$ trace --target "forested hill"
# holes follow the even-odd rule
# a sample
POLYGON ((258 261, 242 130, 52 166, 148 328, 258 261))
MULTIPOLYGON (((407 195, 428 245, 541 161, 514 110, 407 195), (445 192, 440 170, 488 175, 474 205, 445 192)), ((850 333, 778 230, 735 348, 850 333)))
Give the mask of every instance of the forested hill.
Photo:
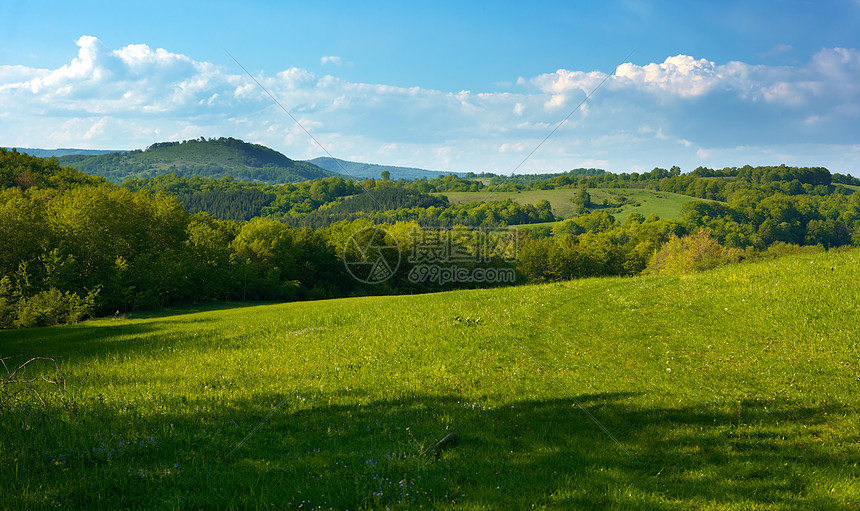
POLYGON ((253 144, 232 138, 206 139, 202 138, 180 142, 165 142, 153 144, 145 150, 137 150, 99 155, 71 155, 58 158, 59 163, 91 175, 101 176, 117 184, 129 178, 145 178, 174 173, 182 177, 198 176, 216 178, 231 176, 236 180, 251 181, 273 184, 302 181, 336 175, 332 172, 308 162, 293 160, 274 150, 258 144, 253 144))
POLYGON ((461 177, 467 175, 462 172, 448 172, 428 170, 418 168, 391 166, 357 162, 348 161, 329 157, 320 157, 308 161, 309 162, 325 169, 342 174, 345 174, 355 179, 380 178, 383 172, 388 171, 390 179, 420 179, 424 177, 433 178, 451 174, 456 175, 461 177))

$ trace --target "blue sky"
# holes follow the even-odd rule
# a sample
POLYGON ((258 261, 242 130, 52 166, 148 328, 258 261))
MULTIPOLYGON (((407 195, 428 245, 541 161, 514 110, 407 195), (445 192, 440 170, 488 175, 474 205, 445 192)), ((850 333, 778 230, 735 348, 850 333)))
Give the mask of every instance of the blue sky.
POLYGON ((92 3, 0 1, 0 146, 133 149, 159 141, 228 135, 270 146, 297 160, 326 155, 360 161, 458 171, 552 172, 585 166, 623 172, 679 165, 683 169, 764 164, 819 165, 860 176, 860 0, 798 1, 656 2, 630 0, 597 2, 198 2, 92 3), (321 149, 242 72, 224 50, 235 56, 326 148, 321 149), (602 86, 521 168, 516 166, 601 82, 602 86))

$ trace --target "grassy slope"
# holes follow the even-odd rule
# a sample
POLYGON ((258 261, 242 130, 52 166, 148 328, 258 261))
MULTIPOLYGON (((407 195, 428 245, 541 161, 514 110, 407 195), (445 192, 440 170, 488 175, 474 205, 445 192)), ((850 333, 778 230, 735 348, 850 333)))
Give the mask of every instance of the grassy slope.
POLYGON ((48 410, 23 407, 0 415, 0 474, 6 507, 19 508, 66 504, 84 508, 157 507, 396 509, 604 508, 633 509, 844 509, 860 506, 858 422, 859 252, 792 257, 683 277, 606 278, 518 288, 271 305, 122 320, 103 319, 73 326, 0 333, 0 353, 57 355, 66 377, 66 395, 48 395, 48 410), (461 443, 434 459, 419 452, 451 431, 459 432, 461 443), (580 403, 609 433, 597 426, 575 402, 580 403))
MULTIPOLYGON (((680 218, 681 212, 681 207, 684 203, 699 199, 679 194, 649 190, 626 188, 620 189, 588 189, 592 202, 601 205, 604 199, 608 199, 611 204, 619 200, 612 194, 618 194, 640 204, 640 206, 627 205, 623 206, 621 212, 612 214, 622 222, 631 212, 642 213, 646 217, 653 213, 661 218, 672 219, 680 218)), ((504 200, 509 198, 517 202, 525 204, 535 204, 541 200, 548 200, 551 204, 556 215, 566 219, 573 214, 573 205, 569 200, 579 191, 574 189, 559 189, 557 190, 532 190, 520 192, 448 192, 441 194, 447 196, 452 204, 459 204, 477 201, 504 200)))

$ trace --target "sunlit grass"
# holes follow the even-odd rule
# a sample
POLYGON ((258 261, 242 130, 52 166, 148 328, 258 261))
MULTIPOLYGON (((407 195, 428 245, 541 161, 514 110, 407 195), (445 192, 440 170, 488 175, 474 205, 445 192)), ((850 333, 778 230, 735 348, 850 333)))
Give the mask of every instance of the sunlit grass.
POLYGON ((32 399, 0 412, 0 476, 4 490, 3 507, 164 508, 438 509, 565 508, 848 509, 860 505, 858 416, 860 313, 860 253, 853 251, 784 258, 766 263, 732 266, 693 276, 591 279, 558 284, 411 296, 362 298, 194 311, 173 315, 99 320, 71 326, 0 333, 1 355, 51 355, 65 374, 65 394, 40 386, 47 407, 32 399), (423 453, 450 431, 458 432, 461 443, 434 456, 423 453))

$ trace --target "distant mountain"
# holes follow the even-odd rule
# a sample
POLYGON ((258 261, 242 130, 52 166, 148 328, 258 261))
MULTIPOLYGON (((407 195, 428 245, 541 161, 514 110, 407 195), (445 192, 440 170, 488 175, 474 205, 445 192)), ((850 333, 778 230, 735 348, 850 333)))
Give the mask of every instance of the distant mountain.
POLYGON ((419 179, 423 177, 433 178, 451 174, 463 177, 467 173, 459 172, 446 172, 407 167, 390 166, 356 162, 349 161, 328 157, 320 157, 308 161, 311 163, 327 170, 359 179, 371 178, 378 179, 383 171, 389 171, 391 179, 419 179))
POLYGON ((231 138, 206 139, 202 138, 180 142, 163 142, 154 144, 146 149, 95 155, 71 155, 59 157, 59 163, 92 175, 102 176, 114 183, 119 183, 129 178, 145 178, 174 173, 182 177, 197 176, 215 178, 231 176, 236 180, 278 184, 301 181, 337 175, 309 162, 295 161, 268 147, 231 138))
POLYGON ((68 148, 48 149, 22 148, 17 147, 15 148, 6 148, 9 149, 15 149, 20 153, 42 158, 57 157, 72 155, 98 155, 116 152, 124 152, 122 151, 103 150, 81 149, 68 148))

